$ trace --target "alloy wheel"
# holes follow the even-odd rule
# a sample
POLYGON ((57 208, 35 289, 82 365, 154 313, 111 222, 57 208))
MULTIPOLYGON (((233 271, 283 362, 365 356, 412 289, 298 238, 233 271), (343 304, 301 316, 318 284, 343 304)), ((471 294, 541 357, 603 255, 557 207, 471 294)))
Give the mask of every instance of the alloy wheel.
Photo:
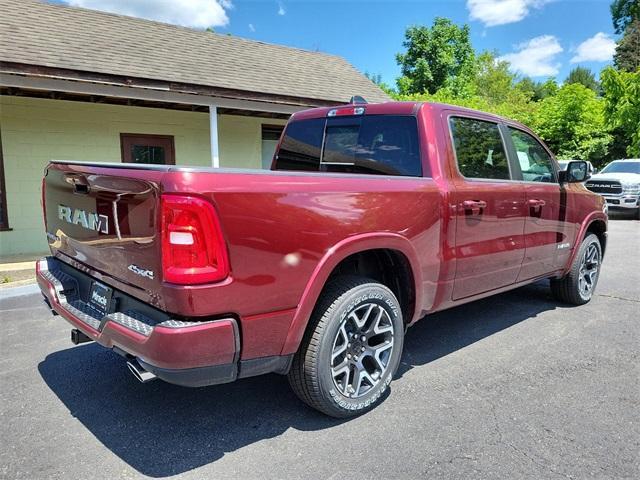
POLYGON ((331 358, 331 373, 335 387, 346 397, 355 398, 363 396, 379 383, 388 367, 394 349, 394 327, 389 313, 384 306, 377 303, 367 303, 357 307, 344 318, 341 323, 333 343, 331 358))
POLYGON ((592 243, 588 247, 582 257, 579 272, 579 290, 582 297, 586 299, 592 295, 598 273, 600 261, 600 256, 599 251, 596 245, 592 243))

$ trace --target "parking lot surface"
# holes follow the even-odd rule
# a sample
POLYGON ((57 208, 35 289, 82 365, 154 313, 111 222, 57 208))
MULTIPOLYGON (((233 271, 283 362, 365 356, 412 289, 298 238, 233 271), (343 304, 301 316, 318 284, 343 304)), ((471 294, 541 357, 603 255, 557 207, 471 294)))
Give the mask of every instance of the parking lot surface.
POLYGON ((604 265, 594 299, 584 307, 563 306, 552 300, 546 281, 427 317, 408 332, 402 364, 387 399, 374 411, 346 422, 328 418, 304 406, 290 391, 285 377, 274 375, 245 379, 232 384, 196 389, 181 388, 158 381, 143 385, 134 380, 121 357, 95 344, 71 345, 68 323, 50 315, 37 294, 0 299, 0 439, 0 477, 9 479, 177 477, 187 479, 216 478, 532 478, 639 478, 640 470, 640 221, 612 220, 604 265))

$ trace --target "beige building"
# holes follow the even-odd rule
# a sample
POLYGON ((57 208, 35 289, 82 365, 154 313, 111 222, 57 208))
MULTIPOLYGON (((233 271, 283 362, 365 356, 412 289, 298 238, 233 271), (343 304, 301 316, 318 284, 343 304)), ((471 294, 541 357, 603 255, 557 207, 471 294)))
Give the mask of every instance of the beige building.
POLYGON ((124 161, 198 166, 262 168, 269 165, 281 129, 290 114, 305 108, 345 103, 356 93, 373 102, 389 100, 383 92, 341 57, 195 30, 145 20, 31 0, 0 0, 0 155, 0 257, 45 252, 46 244, 40 204, 40 185, 43 169, 50 159, 93 161, 124 161))

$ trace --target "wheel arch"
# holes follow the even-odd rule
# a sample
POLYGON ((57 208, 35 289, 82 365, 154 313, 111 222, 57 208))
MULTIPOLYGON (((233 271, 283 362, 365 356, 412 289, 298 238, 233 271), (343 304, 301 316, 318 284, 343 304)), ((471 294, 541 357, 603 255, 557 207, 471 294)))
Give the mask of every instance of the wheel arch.
POLYGON ((598 219, 594 219, 588 226, 585 231, 584 237, 588 234, 592 233, 596 235, 600 243, 603 258, 606 249, 607 241, 607 224, 604 220, 598 219))
POLYGON ((576 239, 572 253, 568 261, 564 273, 568 272, 577 254, 580 245, 586 236, 591 233, 595 234, 599 238, 603 258, 606 249, 607 239, 608 220, 606 215, 602 212, 594 212, 583 221, 576 239))
MULTIPOLYGON (((389 287, 398 297, 404 314, 408 314, 411 318, 405 318, 406 324, 413 320, 422 303, 422 278, 419 259, 410 241, 401 235, 385 232, 356 235, 343 240, 328 250, 314 270, 305 288, 297 308, 281 353, 283 355, 295 353, 299 346, 314 308, 327 282, 335 275, 341 272, 353 273, 352 266, 353 262, 364 261, 370 269, 368 275, 380 281, 380 275, 385 275, 384 267, 371 275, 372 258, 382 258, 385 266, 396 265, 400 267, 400 277, 409 282, 410 294, 400 285, 387 285, 386 281, 381 282, 389 287), (405 305, 408 300, 409 306, 405 305)), ((393 281, 398 282, 397 276, 393 276, 393 281)), ((361 274, 367 272, 357 271, 361 274)))

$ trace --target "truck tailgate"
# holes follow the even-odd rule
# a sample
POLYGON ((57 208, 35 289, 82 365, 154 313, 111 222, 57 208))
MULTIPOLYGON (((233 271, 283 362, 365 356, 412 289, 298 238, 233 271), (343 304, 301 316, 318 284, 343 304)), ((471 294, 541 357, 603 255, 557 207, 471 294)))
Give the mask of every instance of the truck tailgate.
POLYGON ((165 170, 157 169, 115 168, 52 162, 47 170, 44 185, 45 218, 48 242, 54 254, 61 253, 97 271, 123 282, 151 292, 156 291, 160 283, 161 261, 159 231, 157 227, 160 192, 160 181, 165 170))

